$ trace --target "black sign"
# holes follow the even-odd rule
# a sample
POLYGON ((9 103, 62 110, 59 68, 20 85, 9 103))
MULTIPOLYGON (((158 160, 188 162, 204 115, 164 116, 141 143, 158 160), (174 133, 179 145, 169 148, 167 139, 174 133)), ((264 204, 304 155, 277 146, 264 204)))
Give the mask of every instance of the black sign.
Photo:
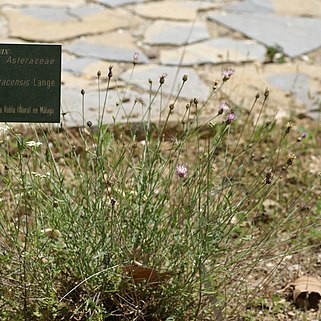
POLYGON ((60 123, 61 82, 61 45, 53 44, 0 44, 0 122, 28 122, 51 123, 60 123))

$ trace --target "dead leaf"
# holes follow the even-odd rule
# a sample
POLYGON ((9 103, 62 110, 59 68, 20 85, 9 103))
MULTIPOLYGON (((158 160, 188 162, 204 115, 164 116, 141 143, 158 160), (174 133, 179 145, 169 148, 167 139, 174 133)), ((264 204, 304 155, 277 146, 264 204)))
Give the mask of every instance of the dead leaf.
POLYGON ((169 279, 172 273, 168 272, 160 272, 152 268, 142 266, 138 265, 127 265, 129 266, 124 266, 123 265, 122 270, 131 277, 134 283, 142 282, 145 281, 149 283, 156 283, 163 282, 169 279))
POLYGON ((319 302, 321 297, 321 279, 317 277, 307 276, 302 276, 297 279, 292 283, 288 284, 293 287, 293 299, 295 303, 298 307, 306 310, 309 309, 318 309, 319 302))

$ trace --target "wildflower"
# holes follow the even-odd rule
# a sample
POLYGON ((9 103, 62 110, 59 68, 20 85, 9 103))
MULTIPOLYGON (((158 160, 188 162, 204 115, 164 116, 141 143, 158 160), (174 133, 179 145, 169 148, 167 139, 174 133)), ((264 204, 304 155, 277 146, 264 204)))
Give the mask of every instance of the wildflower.
POLYGON ((212 88, 214 92, 216 90, 218 85, 218 81, 216 79, 213 84, 213 87, 212 88))
POLYGON ((133 58, 133 64, 137 64, 139 57, 139 53, 137 52, 135 52, 133 58))
POLYGON ((290 122, 288 122, 286 126, 285 133, 285 134, 289 134, 289 133, 293 127, 293 124, 290 122))
POLYGON ((221 102, 219 105, 218 114, 220 115, 224 113, 225 112, 229 111, 229 109, 230 109, 228 104, 225 102, 221 102))
POLYGON ((301 134, 302 135, 297 138, 297 142, 301 142, 302 140, 303 139, 307 137, 307 134, 308 133, 304 132, 301 134))
POLYGON ((236 72, 233 69, 229 68, 225 69, 224 69, 222 73, 223 81, 224 82, 230 79, 230 77, 236 72))
POLYGON ((291 152, 288 156, 287 165, 290 166, 292 165, 294 160, 296 159, 296 155, 292 153, 291 152))
POLYGON ((162 85, 165 83, 165 79, 167 76, 166 72, 165 74, 164 72, 160 77, 159 83, 162 85))
POLYGON ((235 118, 235 114, 232 110, 228 115, 227 118, 226 122, 228 123, 226 124, 230 124, 235 118))
POLYGON ((35 149, 39 148, 42 144, 41 142, 29 141, 25 143, 27 144, 26 145, 31 148, 35 148, 35 149))
POLYGON ((186 177, 188 173, 188 169, 186 165, 184 164, 178 164, 176 167, 176 173, 180 178, 184 178, 186 177))
POLYGON ((109 79, 113 77, 113 72, 112 71, 113 67, 111 64, 108 68, 109 72, 108 73, 108 77, 109 79))
POLYGON ((266 184, 270 184, 272 183, 273 173, 272 169, 269 169, 267 173, 266 174, 266 178, 265 180, 266 184))
POLYGON ((117 201, 115 200, 117 199, 111 198, 110 201, 111 206, 114 207, 117 201))

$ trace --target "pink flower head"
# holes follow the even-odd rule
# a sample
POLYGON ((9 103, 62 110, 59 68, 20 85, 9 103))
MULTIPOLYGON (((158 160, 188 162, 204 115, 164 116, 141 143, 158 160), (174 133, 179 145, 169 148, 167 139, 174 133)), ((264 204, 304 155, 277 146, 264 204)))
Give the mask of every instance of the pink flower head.
POLYGON ((188 173, 188 169, 186 165, 184 164, 178 164, 176 167, 176 173, 179 177, 184 178, 186 177, 188 173))
POLYGON ((235 118, 235 113, 234 112, 230 112, 227 117, 227 120, 226 120, 229 125, 235 118))
POLYGON ((226 68, 228 69, 224 69, 222 73, 223 82, 224 82, 230 79, 230 78, 235 72, 236 71, 231 68, 226 68))
POLYGON ((135 52, 133 58, 133 62, 135 65, 138 61, 139 57, 139 53, 137 52, 135 52))
POLYGON ((308 133, 304 132, 297 138, 297 142, 301 142, 303 138, 304 140, 307 136, 307 134, 308 133))
POLYGON ((219 105, 218 114, 220 115, 224 113, 225 112, 229 111, 229 109, 230 109, 228 104, 225 102, 221 102, 219 105))

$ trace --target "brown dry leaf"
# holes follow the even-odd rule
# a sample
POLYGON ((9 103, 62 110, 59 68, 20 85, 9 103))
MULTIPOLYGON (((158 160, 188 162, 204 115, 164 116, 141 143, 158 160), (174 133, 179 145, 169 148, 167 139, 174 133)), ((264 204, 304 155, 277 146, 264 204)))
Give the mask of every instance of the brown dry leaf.
POLYGON ((149 283, 154 283, 163 282, 169 279, 172 273, 168 272, 159 272, 155 269, 138 265, 129 265, 127 266, 123 266, 122 269, 126 274, 130 275, 134 283, 145 281, 149 283))
POLYGON ((318 305, 321 297, 321 279, 317 277, 307 276, 303 276, 296 279, 293 283, 289 284, 294 288, 293 293, 293 299, 296 305, 301 308, 305 309, 305 310, 313 308, 314 309, 318 309, 318 305))

